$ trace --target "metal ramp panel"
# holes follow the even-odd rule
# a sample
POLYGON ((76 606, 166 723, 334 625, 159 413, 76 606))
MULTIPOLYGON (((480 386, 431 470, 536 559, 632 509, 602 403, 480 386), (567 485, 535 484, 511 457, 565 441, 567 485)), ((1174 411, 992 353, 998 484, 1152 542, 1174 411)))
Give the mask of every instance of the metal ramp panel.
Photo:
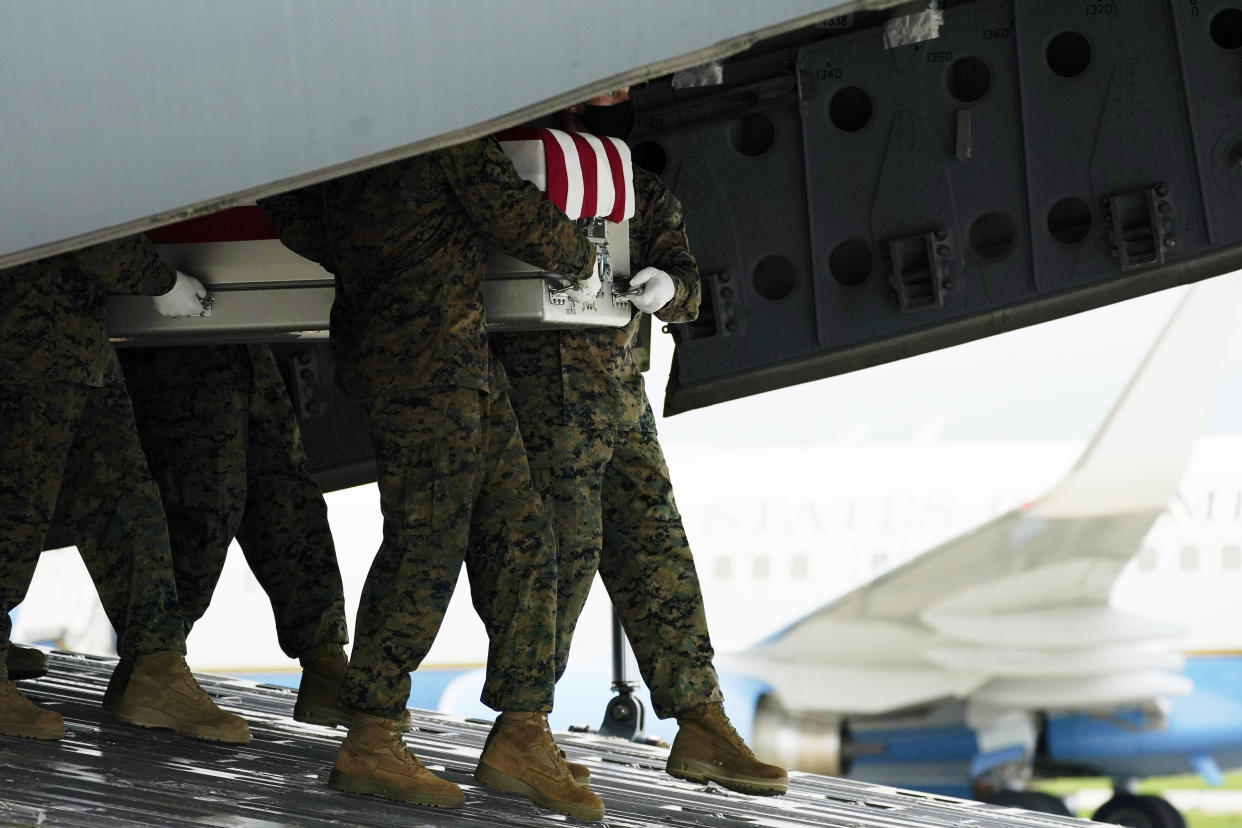
MULTIPOLYGON (((119 725, 99 705, 115 660, 58 652, 52 654, 50 676, 20 685, 31 698, 64 714, 69 734, 60 743, 0 738, 0 825, 87 826, 359 826, 552 826, 578 822, 476 784, 472 774, 490 723, 415 710, 407 742, 424 763, 466 790, 466 806, 450 812, 337 792, 327 786, 327 776, 344 730, 300 724, 290 718, 295 694, 289 689, 200 675, 201 684, 222 706, 247 718, 252 730, 252 743, 242 748, 193 741, 170 733, 119 725)), ((593 789, 606 801, 606 825, 624 828, 658 825, 713 828, 820 826, 824 828, 975 827, 1050 828, 1094 823, 808 774, 792 773, 789 794, 779 798, 752 797, 673 779, 663 772, 666 750, 593 734, 557 733, 557 740, 571 758, 590 766, 593 789)))

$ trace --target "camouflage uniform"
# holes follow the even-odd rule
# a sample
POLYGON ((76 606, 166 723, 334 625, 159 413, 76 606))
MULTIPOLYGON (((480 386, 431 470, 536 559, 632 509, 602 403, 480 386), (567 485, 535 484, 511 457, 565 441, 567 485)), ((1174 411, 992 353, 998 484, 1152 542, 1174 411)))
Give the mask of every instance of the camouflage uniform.
POLYGON ((342 584, 322 492, 309 473, 294 412, 270 347, 263 345, 219 346, 121 350, 120 359, 133 402, 138 433, 163 502, 173 556, 177 588, 187 632, 206 610, 224 565, 229 545, 235 535, 250 567, 271 601, 281 648, 294 659, 323 644, 343 644, 348 640, 342 584))
POLYGON ((549 711, 553 695, 555 568, 551 531, 532 486, 501 368, 490 361, 481 296, 488 242, 518 258, 580 281, 595 266, 592 247, 570 222, 531 185, 520 180, 495 141, 489 138, 452 147, 261 202, 288 246, 333 271, 337 282, 331 333, 339 370, 371 419, 385 533, 362 593, 351 663, 342 687, 342 701, 360 711, 391 718, 407 703, 410 670, 416 668, 433 642, 464 559, 475 605, 489 633, 490 647, 483 702, 496 710, 549 711))
POLYGON ((184 638, 159 491, 151 478, 134 427, 131 403, 103 323, 105 293, 164 294, 174 285, 175 276, 143 239, 134 237, 0 271, 0 489, 0 645, 6 648, 11 627, 8 614, 24 597, 54 514, 66 523, 98 589, 109 618, 118 633, 117 652, 127 657, 172 650, 184 652, 184 638))
MULTIPOLYGON (((641 318, 636 311, 627 326, 492 335, 493 354, 504 364, 513 387, 511 393, 537 488, 553 514, 558 546, 557 678, 565 671, 573 631, 598 568, 631 643, 658 716, 665 718, 721 699, 698 579, 657 437, 654 418, 632 351, 641 318)), ((636 215, 630 222, 630 252, 633 273, 650 265, 669 273, 677 294, 657 315, 669 323, 696 318, 701 294, 697 266, 688 249, 680 203, 654 176, 635 168, 636 215)))

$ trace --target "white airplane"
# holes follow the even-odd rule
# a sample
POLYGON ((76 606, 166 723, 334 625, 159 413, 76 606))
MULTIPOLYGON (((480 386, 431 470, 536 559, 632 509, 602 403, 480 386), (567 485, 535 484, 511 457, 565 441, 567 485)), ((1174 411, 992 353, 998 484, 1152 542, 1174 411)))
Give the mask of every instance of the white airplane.
MULTIPOLYGON (((1133 358, 1174 297, 1164 294, 804 388, 759 397, 662 423, 663 439, 698 562, 730 713, 761 752, 795 767, 956 794, 1007 791, 1036 773, 1102 772, 1120 779, 1181 770, 1242 765, 1242 692, 1220 692, 1242 661, 1219 653, 1237 645, 1242 567, 1242 436, 1197 437, 1217 387, 1217 364, 1229 361, 1241 281, 1234 275, 1195 286, 1086 449, 1065 434, 1084 407, 1102 406, 1126 373, 1115 364, 1133 358), (881 429, 894 408, 901 418, 925 421, 911 441, 874 443, 844 424, 865 409, 881 429), (992 431, 970 424, 973 435, 1005 434, 1009 439, 943 439, 952 417, 925 413, 966 397, 971 413, 988 406, 992 431), (971 397, 952 387, 968 369, 988 387, 971 397), (1007 364, 1009 355, 1039 352, 1048 359, 1042 366, 1007 364), (821 425, 798 431, 816 405, 825 412, 821 425), (1022 428, 1059 439, 1011 439, 1022 428), (1210 717, 1211 739, 1186 716, 1210 717), (1041 401, 1034 429, 1025 395, 1041 401), (937 390, 911 378, 942 377, 937 390), (1111 346, 1084 350, 1084 336, 1111 346), (1048 371, 1061 374, 1056 384, 1038 382, 1048 371), (816 438, 834 432, 844 435, 829 444, 816 438)), ((296 684, 296 664, 279 653, 265 597, 235 550, 219 586, 219 600, 196 627, 188 643, 194 669, 296 684)), ((14 639, 47 642, 78 651, 110 653, 110 630, 74 550, 47 552, 16 620, 14 639)), ((465 715, 491 715, 477 700, 487 644, 464 588, 458 591, 434 648, 417 674, 410 703, 465 715)), ((581 621, 569 672, 559 688, 555 727, 597 723, 608 697, 608 606, 598 588, 581 621)), ((381 531, 377 494, 368 486, 327 495, 348 598, 355 601, 381 531)), ((1168 812, 1162 805, 1121 795, 1111 805, 1168 812)), ((1024 792, 1014 802, 1031 808, 1057 805, 1024 792)), ((649 721, 648 733, 671 736, 671 730, 649 721)), ((1242 385, 1242 371, 1225 371, 1230 384, 1242 385)))

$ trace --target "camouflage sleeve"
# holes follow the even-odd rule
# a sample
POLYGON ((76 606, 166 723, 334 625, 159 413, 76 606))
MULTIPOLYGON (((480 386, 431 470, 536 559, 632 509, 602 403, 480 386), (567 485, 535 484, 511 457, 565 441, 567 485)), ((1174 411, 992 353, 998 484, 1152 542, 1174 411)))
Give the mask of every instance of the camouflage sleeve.
POLYGON ((302 256, 318 263, 325 262, 330 251, 331 234, 324 232, 322 222, 325 211, 324 185, 315 185, 258 200, 258 204, 275 229, 282 244, 302 256))
POLYGON ((701 295, 700 279, 697 264, 689 249, 681 203, 655 175, 635 169, 636 211, 630 229, 632 270, 635 274, 644 267, 656 267, 672 276, 676 291, 672 300, 657 312, 656 316, 666 322, 685 322, 697 319, 701 295))
POLYGON ((157 253, 145 235, 139 234, 85 248, 73 254, 78 266, 88 274, 98 279, 107 293, 158 295, 168 292, 176 282, 176 272, 157 253))
POLYGON ((579 281, 589 276, 594 267, 594 247, 561 210, 546 199, 534 185, 521 179, 510 161, 493 138, 488 137, 452 147, 443 152, 441 165, 448 181, 470 217, 492 244, 506 253, 535 266, 579 281))

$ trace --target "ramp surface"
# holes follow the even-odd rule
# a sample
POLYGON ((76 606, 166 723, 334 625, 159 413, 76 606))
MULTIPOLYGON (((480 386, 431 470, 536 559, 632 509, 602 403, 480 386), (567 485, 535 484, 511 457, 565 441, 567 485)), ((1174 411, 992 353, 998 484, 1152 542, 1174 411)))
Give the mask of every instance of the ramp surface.
MULTIPOLYGON (((0 825, 89 826, 341 826, 545 826, 577 823, 476 784, 472 773, 490 724, 415 710, 407 742, 424 763, 466 790, 466 806, 455 811, 443 811, 336 792, 327 786, 327 776, 344 730, 298 724, 291 719, 293 691, 229 679, 200 676, 203 686, 224 707, 249 719, 253 741, 243 748, 197 742, 168 733, 120 725, 99 707, 114 660, 53 652, 49 677, 20 684, 32 699, 63 713, 69 734, 62 742, 44 742, 0 737, 0 825)), ((1093 824, 1080 820, 1032 813, 807 774, 792 774, 787 796, 763 799, 675 780, 663 772, 666 750, 592 734, 556 734, 570 758, 590 766, 593 789, 606 801, 608 826, 732 826, 894 828, 898 826, 1007 826, 1031 828, 1093 824)))

